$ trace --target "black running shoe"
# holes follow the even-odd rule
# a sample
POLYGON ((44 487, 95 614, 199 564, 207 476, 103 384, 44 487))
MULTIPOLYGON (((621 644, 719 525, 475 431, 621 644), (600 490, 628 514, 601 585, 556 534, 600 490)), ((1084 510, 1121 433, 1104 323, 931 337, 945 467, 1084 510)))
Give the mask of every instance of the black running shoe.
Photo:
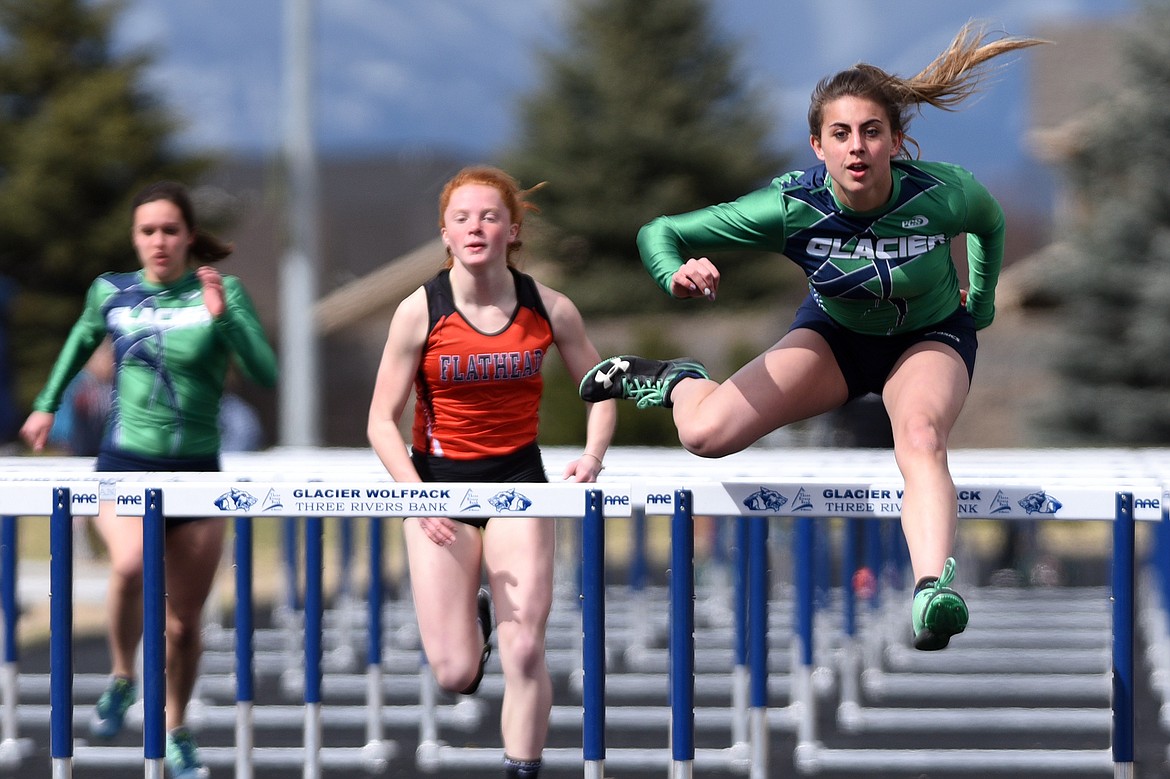
POLYGON ((670 393, 677 381, 687 377, 709 379, 709 374, 704 366, 698 361, 686 358, 663 361, 631 356, 616 356, 604 360, 586 373, 581 382, 579 392, 582 399, 588 402, 597 402, 609 399, 633 399, 640 410, 653 406, 671 408, 670 393))
POLYGON ((487 589, 481 588, 477 595, 477 619, 482 631, 484 644, 477 674, 473 682, 459 693, 465 695, 471 695, 477 692, 483 677, 486 664, 491 654, 492 648, 489 640, 493 629, 491 614, 491 597, 487 589))

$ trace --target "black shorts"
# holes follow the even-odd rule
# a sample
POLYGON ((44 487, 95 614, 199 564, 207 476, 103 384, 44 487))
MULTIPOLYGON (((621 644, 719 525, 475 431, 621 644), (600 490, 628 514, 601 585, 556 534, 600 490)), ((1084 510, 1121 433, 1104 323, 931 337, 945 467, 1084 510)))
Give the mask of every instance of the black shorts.
MULTIPOLYGON (((425 482, 487 482, 510 483, 548 483, 538 444, 534 443, 510 454, 469 460, 454 460, 412 450, 411 459, 421 480, 425 482)), ((480 528, 486 527, 489 517, 450 517, 457 521, 480 528)))
POLYGON ((810 329, 822 335, 829 345, 846 382, 850 400, 871 393, 881 393, 888 378, 896 363, 910 347, 923 342, 937 342, 949 346, 956 351, 966 365, 969 382, 973 377, 978 342, 974 320, 964 307, 958 307, 955 312, 942 321, 920 330, 888 336, 860 334, 845 328, 826 314, 809 294, 799 309, 789 332, 799 328, 810 329))
MULTIPOLYGON (((95 470, 102 472, 219 472, 221 468, 219 455, 191 458, 176 458, 158 457, 117 450, 102 449, 97 456, 95 470)), ((205 519, 201 517, 166 518, 166 527, 170 528, 178 525, 205 519)))

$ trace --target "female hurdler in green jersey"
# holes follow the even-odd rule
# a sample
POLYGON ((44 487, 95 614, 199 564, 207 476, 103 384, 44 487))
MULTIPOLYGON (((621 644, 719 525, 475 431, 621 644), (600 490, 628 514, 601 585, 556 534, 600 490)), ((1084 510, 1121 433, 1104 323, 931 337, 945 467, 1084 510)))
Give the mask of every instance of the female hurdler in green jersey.
MULTIPOLYGON (((277 363, 248 295, 237 278, 223 275, 208 264, 227 256, 233 249, 196 227, 193 208, 183 185, 163 181, 141 191, 133 201, 132 241, 142 268, 137 272, 103 274, 90 286, 82 315, 73 328, 20 434, 35 451, 43 448, 65 388, 104 338, 111 339, 115 362, 112 408, 97 460, 97 471, 219 471, 220 435, 217 416, 230 360, 250 378, 266 387, 276 385, 277 363)), ((201 655, 201 613, 221 557, 225 519, 218 517, 195 520, 167 520, 165 539, 166 575, 166 759, 172 777, 206 777, 193 737, 183 726, 201 655)), ((89 726, 92 737, 111 740, 121 729, 126 711, 135 698, 135 656, 142 629, 143 556, 141 518, 118 516, 111 501, 103 501, 95 522, 111 556, 111 577, 108 594, 111 683, 99 700, 89 726)))
POLYGON ((917 76, 905 80, 864 62, 821 81, 813 92, 809 113, 810 144, 822 164, 778 177, 769 186, 728 203, 654 220, 641 229, 637 241, 644 265, 658 284, 672 297, 715 299, 721 274, 705 252, 748 248, 782 253, 805 270, 811 291, 786 336, 723 383, 712 381, 703 365, 688 359, 661 361, 629 356, 609 357, 586 375, 579 390, 587 402, 612 397, 638 400, 638 406, 671 406, 682 445, 696 455, 717 457, 739 451, 783 425, 826 412, 868 392, 880 393, 892 425, 895 458, 905 481, 901 518, 917 583, 912 608, 913 645, 922 650, 940 649, 967 626, 968 607, 953 589, 957 496, 947 463, 947 439, 968 393, 976 351, 976 332, 994 318, 994 291, 1002 261, 1004 220, 1000 206, 970 174, 957 166, 908 160, 908 119, 924 103, 949 110, 976 90, 984 63, 998 55, 1042 42, 1024 38, 989 39, 982 31, 966 26, 943 53, 917 76), (968 235, 969 290, 961 290, 949 245, 962 232, 968 235))

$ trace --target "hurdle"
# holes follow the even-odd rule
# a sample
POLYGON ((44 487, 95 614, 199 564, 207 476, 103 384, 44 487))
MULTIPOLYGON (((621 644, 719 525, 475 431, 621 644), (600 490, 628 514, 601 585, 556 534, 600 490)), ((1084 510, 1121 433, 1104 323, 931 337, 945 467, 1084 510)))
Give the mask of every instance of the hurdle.
MULTIPOLYGON (((145 554, 154 561, 146 564, 146 623, 144 629, 144 742, 142 756, 133 748, 75 746, 72 742, 72 693, 54 695, 51 741, 64 746, 53 754, 54 770, 66 776, 74 764, 125 765, 145 758, 148 776, 161 776, 162 766, 162 647, 161 542, 165 500, 167 516, 207 516, 215 505, 235 517, 254 491, 269 497, 298 493, 298 484, 178 481, 157 489, 129 481, 117 484, 117 499, 123 514, 144 515, 145 554)), ((227 765, 241 744, 249 748, 239 759, 254 765, 302 764, 306 776, 319 776, 323 766, 370 769, 370 743, 363 748, 323 747, 320 738, 320 689, 311 680, 320 678, 320 623, 312 616, 320 612, 319 575, 310 577, 306 595, 306 641, 305 746, 301 748, 254 748, 247 723, 250 702, 245 691, 237 749, 205 748, 201 751, 208 765, 227 765)), ((605 640, 596 620, 604 607, 589 607, 591 624, 585 675, 590 703, 585 710, 585 748, 546 751, 546 765, 585 765, 587 775, 601 777, 605 760, 624 766, 645 768, 662 762, 662 750, 621 749, 604 751, 602 726, 596 718, 603 715, 598 684, 604 684, 604 668, 599 654, 605 640)), ((693 758, 692 699, 676 692, 692 679, 690 629, 674 627, 672 644, 678 647, 672 660, 673 696, 672 719, 674 774, 685 775, 693 758)), ((434 742, 419 744, 419 765, 441 768, 482 765, 485 756, 497 761, 503 754, 499 749, 482 751, 434 742)), ((72 521, 68 488, 56 490, 58 506, 52 515, 54 576, 67 581, 72 559, 58 551, 71 543, 72 521)), ((55 627, 51 646, 59 676, 71 680, 71 614, 69 600, 58 597, 51 603, 55 627)), ((552 501, 559 494, 580 497, 585 485, 524 485, 524 496, 534 512, 549 516, 570 514, 552 501)), ((674 554, 675 612, 685 605, 693 610, 693 575, 690 550, 683 548, 674 554)), ((399 489, 383 483, 364 489, 351 483, 335 488, 314 483, 313 490, 330 495, 399 489)), ((292 500, 289 505, 267 500, 251 515, 303 514, 303 506, 292 500)), ((446 492, 473 496, 477 485, 428 484, 423 489, 430 495, 446 492)), ((602 578, 601 543, 590 544, 596 573, 589 581, 602 578)), ((680 523, 690 524, 685 497, 678 497, 680 523)), ((615 506, 628 506, 628 498, 609 490, 605 493, 615 506)), ((347 513, 366 515, 369 507, 354 499, 347 513)), ((320 537, 320 519, 310 519, 309 540, 320 537)), ((600 510, 590 508, 586 518, 601 526, 600 510)), ((307 564, 319 571, 322 558, 314 551, 307 564)), ((347 514, 346 505, 332 505, 330 515, 347 514)), ((498 516, 502 508, 496 505, 476 509, 498 516)), ((434 505, 420 504, 418 514, 435 512, 434 505)), ((600 505, 601 492, 590 490, 594 505, 600 505)), ((482 491, 500 486, 479 485, 482 491)))
MULTIPOLYGON (((802 691, 798 709, 802 715, 795 761, 798 769, 807 774, 825 770, 904 770, 923 765, 964 767, 979 766, 991 771, 1099 771, 1112 765, 1121 776, 1132 770, 1132 697, 1134 492, 1122 492, 1113 486, 1093 488, 1060 486, 1057 490, 1067 511, 1061 517, 1113 520, 1115 537, 1113 589, 1114 607, 1114 696, 1112 716, 1114 739, 1112 750, 855 750, 827 749, 816 740, 813 726, 815 707, 807 681, 811 673, 813 576, 810 567, 797 568, 796 579, 801 601, 799 622, 804 664, 803 684, 793 687, 802 691)), ((802 510, 818 516, 841 515, 842 505, 826 506, 816 495, 834 493, 834 483, 801 482, 771 483, 755 480, 748 482, 724 482, 718 485, 693 485, 696 509, 708 514, 740 510, 747 514, 775 513, 776 505, 753 512, 742 507, 760 506, 760 495, 803 495, 802 510)), ((969 486, 995 496, 987 510, 991 516, 1023 512, 1030 498, 1046 492, 1042 486, 1018 483, 969 486)), ((797 561, 813 561, 811 517, 803 516, 797 530, 802 548, 795 556, 797 561)), ((753 662, 753 714, 760 707, 764 646, 760 645, 753 662)), ((877 508, 863 500, 853 512, 866 516, 895 517, 900 510, 896 500, 877 508)), ((1143 506, 1159 506, 1160 488, 1145 486, 1136 488, 1143 506)), ((850 486, 864 490, 866 494, 897 495, 896 485, 854 484, 850 486)), ((753 744, 767 735, 757 723, 751 728, 753 744)), ((766 769, 753 759, 752 776, 766 776, 766 769)), ((1148 507, 1137 513, 1144 519, 1158 519, 1148 507)), ((1070 712, 1067 724, 1086 719, 1081 713, 1070 712)), ((675 536, 672 544, 686 544, 686 538, 675 536)), ((1101 719, 1092 714, 1094 725, 1101 719)))
MULTIPOLYGON (((92 477, 92 473, 75 478, 67 468, 61 468, 58 482, 72 485, 64 488, 53 488, 49 482, 30 481, 6 484, 0 494, 0 607, 3 611, 4 659, 0 677, 0 767, 16 768, 35 750, 32 741, 19 735, 18 691, 19 655, 17 640, 17 623, 20 609, 17 600, 17 527, 15 517, 25 515, 70 517, 96 514, 98 499, 97 485, 79 480, 92 477), (70 499, 72 494, 79 496, 75 503, 70 499)), ((72 697, 72 667, 71 646, 51 654, 51 700, 58 704, 72 697)), ((52 576, 49 583, 50 593, 67 593, 66 608, 51 623, 51 630, 60 629, 65 618, 72 624, 72 577, 52 576)), ((50 753, 55 767, 57 754, 69 750, 65 741, 57 740, 50 743, 50 753)), ((70 539, 68 548, 54 547, 59 557, 71 567, 73 549, 70 539)), ((63 728, 70 724, 62 714, 55 713, 56 723, 63 728)), ((60 543, 60 538, 50 541, 60 543)))
POLYGON ((3 663, 0 667, 0 705, 4 706, 0 717, 0 768, 15 768, 36 748, 31 739, 21 738, 18 732, 18 717, 16 709, 19 667, 19 651, 17 641, 17 622, 19 610, 17 600, 17 525, 15 515, 0 516, 0 602, 3 613, 3 663))
MULTIPOLYGON (((167 516, 206 516, 217 507, 233 515, 246 503, 252 509, 258 501, 250 490, 268 497, 250 516, 302 514, 305 501, 296 501, 297 491, 308 492, 303 483, 203 483, 184 481, 144 490, 132 481, 118 483, 118 500, 127 515, 143 511, 147 556, 158 560, 147 565, 144 592, 148 603, 144 633, 144 754, 149 775, 157 770, 161 776, 162 743, 161 627, 161 549, 164 491, 167 496, 167 516), (286 508, 281 495, 293 496, 286 508)), ((309 519, 308 566, 315 569, 306 591, 306 641, 305 746, 301 748, 253 748, 239 759, 265 765, 303 764, 307 776, 319 776, 322 766, 379 769, 389 744, 372 740, 362 748, 324 747, 321 742, 319 619, 321 558, 320 553, 321 519, 309 519)), ((55 695, 51 742, 65 745, 53 754, 54 770, 67 775, 74 760, 89 764, 122 765, 142 759, 135 749, 72 747, 72 691, 55 695)), ((546 516, 570 516, 581 513, 579 501, 587 494, 591 502, 584 516, 601 525, 601 493, 584 485, 523 485, 523 509, 546 516)), ((408 494, 410 489, 387 483, 363 485, 346 482, 344 486, 312 485, 312 494, 343 497, 330 506, 330 515, 367 516, 372 496, 408 494)), ((72 530, 68 488, 56 490, 57 506, 52 516, 54 576, 66 581, 73 560, 60 552, 60 544, 70 543, 72 530)), ((54 665, 60 676, 71 682, 71 612, 69 599, 57 597, 51 606, 55 624, 50 652, 61 660, 54 665)), ((414 491, 431 496, 456 494, 473 499, 478 492, 503 497, 501 485, 415 485, 414 491)), ((446 767, 462 764, 468 757, 467 752, 436 743, 420 745, 420 762, 446 767)), ((447 509, 452 513, 495 516, 510 510, 498 502, 482 504, 475 503, 447 509)), ((207 748, 201 750, 207 765, 230 764, 234 749, 207 748)), ((407 516, 428 515, 437 511, 433 502, 419 502, 413 513, 397 505, 392 512, 407 516)), ((599 758, 575 750, 574 759, 600 778, 601 767, 589 768, 599 758)), ((245 713, 238 739, 251 748, 245 713)), ((609 505, 619 508, 629 501, 610 492, 609 505)), ((599 662, 590 678, 594 683, 605 678, 599 662)), ((506 500, 517 500, 514 485, 508 485, 506 500)), ((594 713, 587 710, 586 724, 600 734, 600 728, 588 724, 594 713)), ((43 515, 43 506, 23 513, 43 515)), ((601 550, 591 551, 601 567, 601 550)), ((490 750, 498 761, 503 752, 490 750)))
MULTIPOLYGON (((1123 726, 1116 728, 1114 742, 1111 750, 1068 750, 1087 754, 1067 755, 1053 754, 1064 750, 1049 750, 1029 756, 1030 750, 1003 750, 1017 753, 1001 757, 996 750, 974 750, 949 752, 944 750, 933 750, 915 755, 910 751, 903 753, 893 750, 845 750, 827 747, 817 741, 815 732, 802 731, 797 754, 798 759, 815 759, 814 764, 797 762, 798 769, 805 773, 834 770, 864 771, 866 766, 877 764, 881 769, 881 761, 905 760, 888 770, 900 770, 910 767, 920 767, 928 761, 932 765, 938 765, 938 759, 959 761, 964 760, 966 765, 980 765, 989 771, 1020 771, 1029 769, 1028 759, 1040 761, 1049 768, 1036 768, 1037 773, 1043 770, 1071 773, 1080 771, 1113 769, 1124 771, 1127 761, 1117 759, 1124 757, 1126 736, 1132 743, 1132 721, 1126 728, 1124 711, 1126 706, 1124 691, 1127 685, 1131 694, 1129 702, 1132 706, 1132 666, 1126 671, 1123 666, 1120 674, 1115 670, 1115 684, 1120 679, 1123 694, 1114 696, 1112 717, 1121 717, 1123 726), (799 747, 804 747, 803 753, 799 747)), ((764 486, 775 488, 782 493, 798 483, 804 485, 816 485, 825 482, 811 479, 776 482, 775 474, 783 471, 784 466, 773 463, 768 469, 772 475, 767 479, 754 479, 743 481, 730 479, 726 482, 704 482, 677 471, 669 477, 656 478, 656 493, 661 494, 671 488, 667 486, 687 482, 690 486, 686 492, 693 496, 690 500, 673 495, 670 506, 671 510, 682 515, 678 520, 678 532, 688 534, 693 543, 693 533, 687 515, 701 514, 728 516, 736 516, 737 527, 742 519, 745 532, 750 534, 753 529, 767 530, 767 523, 756 518, 774 514, 772 509, 752 511, 735 502, 743 496, 738 490, 746 485, 756 490, 764 486), (689 508, 682 510, 689 503, 689 508)), ((1062 518, 1097 519, 1114 522, 1115 544, 1118 531, 1124 533, 1124 512, 1115 502, 1119 492, 1127 495, 1125 488, 1131 486, 1121 482, 1101 482, 1100 486, 1085 487, 1082 483, 1074 489, 1084 493, 1084 501, 1079 496, 1071 500, 1065 486, 1054 481, 1049 482, 1039 481, 1026 484, 1018 480, 1010 482, 1005 478, 1004 484, 1012 488, 1007 494, 1009 505, 1015 497, 1014 489, 1024 493, 1028 490, 1045 489, 1052 494, 1061 496, 1065 505, 1058 516, 1062 518), (1092 516, 1075 517, 1067 511, 1091 499, 1093 508, 1092 516), (1039 484, 1045 484, 1045 488, 1038 488, 1039 484)), ((660 750, 653 754, 648 753, 643 757, 625 756, 618 750, 605 750, 601 746, 601 756, 596 760, 605 760, 615 767, 628 767, 632 769, 642 766, 649 770, 654 770, 664 764, 660 750)), ((705 762, 708 755, 700 749, 696 752, 694 760, 687 759, 689 752, 684 741, 679 747, 680 753, 676 756, 672 749, 680 743, 676 740, 672 744, 671 760, 677 764, 673 770, 684 772, 692 766, 716 765, 705 762)), ((22 509, 12 513, 22 515, 35 515, 44 516, 47 508, 44 497, 45 493, 53 494, 57 484, 69 482, 50 480, 32 486, 37 498, 38 510, 22 509)), ((793 535, 796 543, 802 543, 803 521, 808 520, 810 525, 818 520, 812 517, 840 516, 841 511, 832 511, 823 506, 818 506, 796 516, 797 524, 793 535)), ((184 491, 198 486, 177 482, 161 486, 160 498, 166 501, 169 514, 175 514, 174 500, 186 500, 184 491)), ((553 753, 549 765, 568 765, 579 766, 584 762, 589 763, 583 749, 572 754, 573 749, 562 753, 553 753)), ((1143 485, 1127 492, 1142 503, 1158 505, 1163 497, 1160 486, 1155 494, 1143 485)), ((796 707, 790 703, 789 711, 805 713, 813 711, 813 702, 806 689, 794 689, 796 707)), ((815 585, 815 571, 795 570, 797 588, 803 599, 805 591, 811 593, 815 585)), ((1125 562, 1124 548, 1115 551, 1115 571, 1113 585, 1114 591, 1124 594, 1126 583, 1118 580, 1126 578, 1118 569, 1123 567, 1125 562)), ((671 574, 671 585, 685 577, 690 579, 693 586, 693 570, 689 575, 687 566, 673 557, 675 544, 672 544, 671 574)), ((766 720, 774 712, 768 711, 767 700, 768 691, 766 687, 761 691, 751 690, 752 703, 759 702, 758 711, 752 714, 763 714, 766 720)), ((440 746, 449 751, 436 753, 442 755, 440 765, 455 767, 465 759, 454 753, 459 747, 448 747, 444 744, 440 746)), ((859 478, 848 483, 877 489, 892 486, 891 482, 859 478)), ((604 482, 598 486, 605 495, 621 494, 621 482, 604 482)), ((129 495, 142 493, 146 487, 154 487, 147 480, 140 485, 130 485, 125 487, 119 482, 119 495, 125 488, 129 495)), ((720 760, 717 764, 725 767, 730 765, 731 753, 725 750, 717 750, 708 756, 720 760)), ((1147 508, 1130 508, 1130 519, 1154 519, 1147 508)), ((756 575, 763 574, 762 579, 766 586, 768 581, 768 566, 766 555, 755 569, 756 575)), ((767 597, 747 601, 753 610, 762 608, 766 611, 767 597)), ((963 487, 1000 483, 991 481, 981 482, 962 481, 957 474, 956 482, 963 487)), ((1115 665, 1117 653, 1125 654, 1125 642, 1114 640, 1115 665)), ((815 652, 812 635, 800 647, 802 654, 806 648, 815 652)), ((811 631, 814 620, 801 617, 801 631, 806 627, 811 631)), ((78 507, 76 501, 67 498, 63 503, 70 511, 78 507)), ((208 515, 207 505, 202 505, 194 516, 208 515)), ((498 760, 501 752, 497 750, 486 750, 492 759, 498 760)), ((637 492, 630 490, 630 503, 635 504, 639 501, 637 492)), ((594 742, 590 747, 591 754, 597 755, 600 746, 594 742)), ((760 677, 767 679, 767 674, 759 674, 748 681, 757 684, 760 677)), ((876 518, 885 521, 897 514, 881 514, 876 518)), ((874 519, 872 515, 880 512, 862 513, 861 519, 874 519)), ((227 480, 215 484, 221 495, 227 480)), ((253 489, 252 484, 263 484, 261 480, 243 484, 246 488, 253 489)), ((1132 587, 1132 555, 1131 551, 1129 588, 1132 587)), ((873 473, 862 466, 859 470, 867 477, 873 473)), ((604 673, 595 673, 594 680, 604 680, 604 673)), ((672 512, 672 533, 676 531, 675 517, 672 512)), ((766 650, 766 646, 756 652, 755 660, 766 650)), ((1132 766, 1132 746, 1131 742, 1128 764, 1132 766)), ((756 616, 757 624, 766 624, 766 620, 756 616)), ((759 740, 753 744, 753 750, 763 746, 759 740)), ((813 561, 817 556, 809 552, 806 559, 813 561)), ((672 647, 678 645, 672 629, 672 647)), ((758 732, 759 727, 748 727, 750 733, 758 732)), ((53 590, 58 593, 66 590, 54 585, 53 590)), ((675 610, 685 606, 675 606, 671 608, 673 620, 675 610)), ((139 752, 136 757, 139 762, 143 759, 143 753, 139 752)), ((690 629, 693 633, 694 626, 692 611, 690 629)), ((477 757, 474 753, 466 753, 465 758, 477 757)), ((688 600, 693 608, 693 590, 688 600)), ((1118 600, 1124 612, 1124 597, 1118 600)), ((749 645, 747 656, 752 660, 752 652, 749 645)), ((794 559, 799 560, 805 556, 798 553, 794 559)), ((748 577, 753 576, 750 565, 747 572, 748 577)), ((596 628, 591 628, 587 631, 596 634, 596 628)), ((261 517, 259 513, 251 512, 254 517, 261 517)), ((79 485, 77 489, 86 489, 86 485, 79 485)), ((807 469, 814 470, 816 465, 810 465, 807 469)), ((216 478, 223 478, 224 474, 216 474, 216 478)), ((1003 514, 997 514, 986 518, 995 518, 1003 514)), ((794 506, 784 507, 793 512, 794 506)), ((975 515, 967 515, 973 518, 983 518, 975 515)), ((605 603, 600 604, 603 614, 605 603)), ((289 509, 290 516, 296 509, 289 509)), ((688 632, 684 623, 683 633, 688 632)), ((1133 609, 1131 597, 1129 609, 1133 609)), ((1129 643, 1132 651, 1132 635, 1129 643)), ((834 475, 833 479, 845 477, 834 475)), ((1124 619, 1121 629, 1124 633, 1124 619)), ((81 763, 86 756, 83 752, 81 763)), ((580 506, 575 511, 580 514, 580 506)), ((804 663, 800 665, 803 673, 804 663)), ((1022 516, 1022 510, 1016 514, 1022 516)), ((360 512, 361 517, 367 512, 360 512)), ((684 636, 681 641, 686 644, 684 636)))
MULTIPOLYGON (((808 701, 805 715, 810 717, 794 756, 797 767, 807 774, 829 769, 870 770, 908 770, 929 758, 929 764, 943 769, 979 766, 989 771, 1065 772, 1098 771, 1112 766, 1119 777, 1132 773, 1133 751, 1133 568, 1134 524, 1133 493, 1104 487, 1095 490, 1060 486, 1053 491, 1062 497, 1068 517, 1087 519, 1111 519, 1114 523, 1114 570, 1112 591, 1114 600, 1113 665, 1114 672, 1112 721, 1113 739, 1112 750, 846 750, 825 748, 816 741, 812 728, 812 700, 808 701), (1103 503, 1111 497, 1117 502, 1111 509, 1103 503)), ((946 713, 935 710, 924 712, 863 711, 859 708, 845 713, 854 727, 881 721, 888 727, 896 717, 903 726, 928 723, 941 729, 948 727, 946 713)), ((1034 717, 1047 719, 1050 727, 1075 728, 1092 727, 1107 731, 1111 720, 1091 711, 1030 711, 1034 717)), ((1014 723, 1021 727, 1029 718, 1023 713, 999 710, 983 718, 999 717, 1004 726, 1014 723)), ((968 708, 953 711, 952 726, 965 719, 969 728, 980 719, 968 708)), ((1029 487, 1007 499, 1015 505, 1038 493, 1048 493, 1042 488, 1029 487)), ((1150 492, 1147 487, 1143 498, 1148 501, 1150 492)))

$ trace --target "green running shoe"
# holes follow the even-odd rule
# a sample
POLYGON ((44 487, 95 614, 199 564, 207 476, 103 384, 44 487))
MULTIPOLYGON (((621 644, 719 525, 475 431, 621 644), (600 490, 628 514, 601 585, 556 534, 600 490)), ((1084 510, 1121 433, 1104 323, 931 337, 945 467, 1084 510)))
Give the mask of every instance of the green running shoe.
POLYGON ((89 725, 91 737, 101 740, 110 740, 116 737, 122 729, 126 712, 136 699, 137 693, 135 682, 131 679, 115 675, 99 698, 91 717, 89 725))
POLYGON ((962 597, 950 587, 955 575, 955 562, 953 558, 946 559, 941 576, 935 581, 928 584, 914 594, 912 610, 912 623, 914 634, 914 647, 919 650, 928 651, 940 650, 948 645, 950 637, 964 631, 969 619, 968 609, 962 597))
POLYGON ((168 732, 166 737, 165 750, 165 761, 169 770, 171 779, 208 779, 210 771, 201 761, 198 755, 198 746, 192 734, 185 728, 180 727, 168 732))
POLYGON ((678 381, 686 377, 709 379, 709 373, 700 362, 686 358, 663 361, 631 356, 616 356, 604 360, 586 373, 581 382, 579 392, 582 399, 588 402, 597 402, 610 399, 634 399, 638 408, 643 409, 655 406, 668 408, 672 406, 669 398, 670 392, 678 381))

